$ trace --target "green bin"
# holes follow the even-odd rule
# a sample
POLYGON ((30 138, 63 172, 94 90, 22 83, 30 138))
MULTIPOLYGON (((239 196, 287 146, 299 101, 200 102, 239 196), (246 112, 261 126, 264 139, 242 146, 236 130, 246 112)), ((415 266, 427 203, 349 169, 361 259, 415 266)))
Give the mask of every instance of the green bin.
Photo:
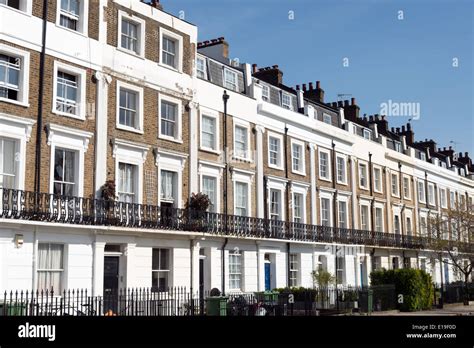
POLYGON ((26 304, 24 303, 0 303, 0 315, 3 316, 22 316, 26 315, 26 304))
POLYGON ((258 302, 270 303, 274 303, 278 302, 279 294, 279 292, 270 291, 266 291, 264 292, 257 292, 256 291, 255 296, 258 302))
POLYGON ((359 308, 362 312, 371 313, 373 310, 373 291, 372 289, 368 289, 366 290, 361 290, 359 293, 359 308))
POLYGON ((206 305, 207 315, 212 316, 226 316, 227 314, 227 307, 228 297, 217 296, 215 297, 210 297, 206 298, 206 305))

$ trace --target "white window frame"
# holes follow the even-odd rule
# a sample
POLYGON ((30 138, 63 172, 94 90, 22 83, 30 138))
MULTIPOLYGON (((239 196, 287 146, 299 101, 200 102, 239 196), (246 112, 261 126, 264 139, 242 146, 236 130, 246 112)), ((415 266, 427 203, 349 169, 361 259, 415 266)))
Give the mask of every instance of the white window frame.
POLYGON ((16 9, 7 5, 3 4, 0 4, 0 7, 3 8, 11 10, 21 14, 31 16, 32 14, 32 4, 33 0, 20 0, 20 9, 16 9))
POLYGON ((271 219, 271 192, 272 190, 280 192, 280 212, 278 221, 285 221, 286 217, 286 204, 290 203, 285 201, 286 184, 286 180, 282 179, 273 178, 269 178, 267 182, 267 196, 268 214, 268 218, 271 219))
POLYGON ((238 74, 237 72, 227 67, 223 67, 223 73, 222 71, 223 81, 223 87, 232 91, 238 92, 239 91, 239 87, 238 74), (229 85, 227 81, 226 74, 233 74, 231 75, 235 76, 235 89, 233 86, 229 85))
POLYGON ((228 252, 228 257, 227 255, 228 262, 228 266, 229 282, 228 280, 229 286, 229 291, 241 291, 243 287, 243 266, 244 264, 242 258, 243 257, 242 253, 238 252, 230 251, 232 252, 228 252), (231 273, 231 258, 234 257, 238 259, 239 270, 240 272, 235 273, 231 273), (239 287, 232 287, 231 276, 232 275, 237 275, 238 277, 239 287))
POLYGON ((138 166, 137 178, 136 189, 137 187, 136 198, 135 203, 141 204, 143 200, 143 191, 144 175, 143 166, 146 160, 147 155, 149 147, 146 145, 139 144, 124 140, 114 139, 113 146, 113 157, 115 160, 115 182, 118 183, 119 181, 119 162, 126 163, 138 166))
POLYGON ((358 174, 359 188, 366 190, 368 190, 369 186, 369 182, 368 173, 369 172, 368 168, 368 164, 365 162, 359 162, 358 165, 358 174), (365 181, 365 185, 362 185, 361 181, 362 175, 362 168, 365 168, 365 178, 364 176, 365 181))
POLYGON ((75 190, 75 194, 79 197, 83 197, 84 175, 85 170, 84 157, 87 151, 90 139, 93 135, 93 133, 87 132, 74 128, 70 128, 53 124, 47 124, 48 133, 47 144, 51 147, 50 156, 50 187, 49 191, 52 195, 54 191, 54 159, 56 147, 78 152, 76 159, 76 166, 75 170, 76 172, 77 184, 75 190))
POLYGON ((254 174, 252 173, 234 168, 232 173, 233 191, 233 211, 236 216, 236 201, 235 197, 236 193, 236 183, 242 183, 247 184, 248 189, 247 206, 247 216, 252 216, 252 183, 254 174))
MULTIPOLYGON (((308 189, 309 189, 309 185, 292 182, 291 185, 291 201, 292 217, 292 221, 294 221, 295 212, 294 208, 294 194, 298 194, 302 195, 302 213, 301 220, 303 221, 299 222, 305 224, 307 223, 307 209, 306 205, 308 189)), ((284 197, 282 197, 282 201, 284 201, 284 197)))
POLYGON ((378 193, 383 193, 383 172, 381 167, 379 166, 373 165, 373 173, 374 187, 374 191, 378 193), (376 174, 377 171, 380 174, 379 179, 379 187, 377 187, 376 174))
POLYGON ((118 10, 118 23, 117 36, 118 34, 117 43, 117 49, 123 52, 139 57, 144 58, 145 54, 145 20, 142 19, 136 16, 129 16, 126 12, 118 10), (138 32, 138 41, 139 53, 121 46, 122 26, 122 19, 133 22, 139 26, 138 32))
POLYGON ((199 168, 199 178, 200 192, 203 192, 203 176, 211 177, 216 179, 215 209, 213 210, 217 213, 220 213, 221 209, 221 193, 220 195, 221 189, 221 180, 223 169, 221 166, 215 166, 209 163, 204 164, 200 163, 199 168))
POLYGON ((428 183, 428 204, 432 206, 435 206, 436 199, 435 194, 435 187, 433 183, 428 183), (430 192, 432 192, 432 195, 430 195, 430 192), (431 189, 432 187, 432 191, 431 189))
POLYGON ((439 188, 440 194, 440 204, 442 208, 446 208, 448 207, 447 200, 447 189, 445 188, 439 188))
POLYGON ((296 253, 291 253, 288 255, 289 259, 288 261, 289 267, 289 278, 290 282, 289 286, 292 287, 296 287, 300 285, 300 259, 300 254, 296 253), (296 264, 296 268, 293 268, 294 264, 296 264), (294 279, 294 283, 292 282, 294 279), (295 275, 295 277, 292 276, 295 275))
POLYGON ((206 58, 201 56, 197 56, 196 59, 196 76, 197 78, 201 78, 206 80, 208 79, 207 68, 207 60, 206 58), (204 70, 199 70, 198 67, 198 63, 197 63, 199 60, 203 62, 204 68, 204 70), (203 74, 203 76, 199 76, 198 72, 202 72, 203 74))
POLYGON ((86 116, 86 71, 82 69, 65 64, 61 62, 55 61, 54 64, 53 93, 52 113, 62 116, 64 116, 82 120, 85 120, 86 116), (76 104, 79 111, 77 114, 73 114, 56 110, 57 98, 57 93, 58 73, 59 71, 73 75, 75 75, 79 81, 78 80, 77 97, 76 104))
POLYGON ((417 183, 417 196, 418 202, 422 203, 426 203, 426 191, 425 182, 422 180, 418 180, 417 183), (422 186, 422 197, 423 199, 420 198, 420 189, 422 186))
POLYGON ((61 25, 60 23, 61 9, 61 0, 57 0, 56 7, 56 26, 74 33, 83 34, 81 35, 88 36, 88 28, 89 6, 89 0, 79 0, 79 10, 78 29, 76 30, 70 29, 61 25))
POLYGON ((390 175, 390 192, 392 196, 396 197, 400 197, 400 192, 399 173, 397 172, 391 172, 390 175), (396 193, 393 192, 393 179, 394 175, 396 178, 396 193))
POLYGON ((328 213, 329 217, 329 221, 328 219, 329 225, 327 226, 334 226, 333 223, 332 201, 333 201, 332 193, 321 191, 319 199, 320 207, 320 224, 323 225, 323 218, 322 213, 323 215, 322 203, 322 199, 327 199, 329 202, 329 206, 328 204, 329 211, 328 213))
POLYGON ((151 261, 152 283, 153 281, 153 274, 156 273, 159 275, 161 273, 166 273, 168 274, 167 279, 167 285, 164 290, 158 287, 154 288, 151 284, 152 292, 157 291, 166 291, 166 288, 171 287, 172 281, 172 274, 173 276, 172 267, 172 251, 173 249, 165 247, 158 246, 156 247, 152 247, 152 257, 151 261), (159 263, 160 269, 154 269, 153 266, 153 250, 159 250, 159 263), (161 255, 163 251, 165 251, 166 249, 167 257, 168 269, 162 269, 161 266, 161 255))
POLYGON ((364 128, 362 130, 362 134, 363 138, 368 139, 366 140, 371 140, 372 138, 372 131, 368 129, 364 128))
POLYGON ((426 161, 426 153, 424 152, 420 152, 420 160, 425 161, 426 161))
POLYGON ((348 184, 347 177, 347 167, 346 162, 347 164, 347 157, 344 155, 340 154, 336 154, 336 182, 339 184, 347 185, 348 184), (339 180, 339 159, 342 159, 343 167, 343 179, 345 180, 339 180))
POLYGON ((402 179, 403 187, 403 195, 404 199, 406 199, 410 200, 412 195, 411 192, 412 191, 411 186, 412 186, 411 183, 410 177, 407 175, 403 175, 402 179), (405 195, 405 180, 408 180, 408 195, 405 195))
POLYGON ((306 168, 305 163, 306 159, 305 152, 305 146, 304 142, 295 139, 291 139, 291 164, 292 172, 296 174, 299 174, 305 176, 306 174, 306 168), (293 158, 294 160, 293 150, 293 146, 299 146, 301 149, 301 158, 299 159, 300 163, 300 170, 296 170, 294 167, 293 158))
POLYGON ((270 102, 271 98, 270 93, 271 93, 270 88, 269 86, 265 84, 261 84, 262 88, 262 100, 268 102, 270 102), (263 92, 266 91, 267 91, 267 93, 263 92))
POLYGON ((323 113, 323 122, 327 124, 332 125, 332 119, 331 115, 327 114, 328 113, 323 113))
POLYGON ((182 136, 182 101, 179 99, 167 96, 160 94, 158 100, 159 98, 158 107, 158 138, 178 143, 183 143, 182 136), (162 101, 164 101, 178 105, 177 106, 177 117, 175 127, 175 137, 168 136, 162 134, 161 129, 161 107, 162 101))
POLYGON ((250 124, 247 122, 242 121, 235 118, 233 120, 233 156, 231 156, 235 159, 239 159, 245 161, 251 161, 250 146, 251 141, 250 136, 250 124), (235 131, 236 127, 245 128, 247 132, 247 148, 245 152, 245 157, 240 156, 236 154, 235 147, 235 131))
POLYGON ((143 88, 120 81, 117 80, 116 85, 116 128, 140 134, 144 133, 143 121, 144 117, 144 93, 143 88), (138 128, 131 127, 124 125, 120 125, 120 90, 121 88, 129 90, 133 92, 136 92, 138 96, 138 100, 136 104, 138 109, 136 115, 138 118, 138 128))
POLYGON ((405 234, 408 236, 414 236, 413 219, 413 218, 412 214, 410 210, 407 210, 405 213, 405 234), (408 220, 410 220, 410 224, 409 225, 408 220))
POLYGON ((450 190, 450 208, 455 208, 456 204, 456 192, 454 190, 450 190))
POLYGON ((369 203, 366 201, 362 201, 361 200, 359 209, 360 219, 360 229, 363 230, 370 231, 371 229, 371 214, 370 203, 369 203), (367 209, 367 219, 366 223, 367 227, 366 229, 363 228, 362 217, 362 215, 363 207, 367 209))
POLYGON ((345 206, 344 226, 343 228, 349 228, 348 219, 349 212, 348 199, 346 198, 338 198, 337 203, 337 211, 338 225, 336 225, 340 228, 342 228, 341 224, 341 211, 340 206, 342 202, 345 206))
POLYGON ((16 162, 16 173, 15 188, 21 190, 25 190, 25 185, 26 155, 26 148, 31 136, 32 129, 35 121, 31 119, 23 118, 0 112, 0 137, 7 138, 16 141, 16 148, 20 160, 16 162))
POLYGON ((139 173, 138 165, 133 163, 129 163, 124 161, 119 161, 118 165, 117 182, 117 187, 116 192, 117 200, 124 203, 138 203, 137 198, 138 200, 138 189, 140 178, 138 177, 139 173), (120 164, 131 166, 133 169, 133 183, 132 181, 133 191, 131 192, 126 192, 120 191, 120 164), (120 194, 123 193, 129 196, 132 196, 133 198, 132 202, 128 202, 123 200, 120 200, 120 194))
POLYGON ((320 147, 318 154, 318 175, 320 180, 329 181, 330 183, 331 179, 331 159, 330 152, 329 150, 321 149, 320 147), (327 176, 322 176, 321 173, 321 153, 325 153, 327 156, 327 176))
POLYGON ((375 213, 374 222, 375 223, 374 230, 377 232, 385 232, 384 223, 384 204, 380 203, 375 203, 374 208, 374 215, 375 213), (380 209, 381 211, 381 230, 379 231, 377 231, 377 209, 380 209))
POLYGON ((40 272, 60 272, 60 286, 59 293, 54 294, 59 295, 63 290, 67 288, 67 273, 66 275, 67 265, 68 245, 62 242, 38 241, 37 248, 39 251, 39 244, 54 245, 62 245, 62 269, 42 269, 38 267, 40 263, 39 260, 40 254, 38 251, 36 259, 36 265, 35 269, 36 277, 34 287, 37 290, 47 290, 45 289, 38 289, 39 275, 40 272))
POLYGON ((19 79, 19 85, 18 100, 14 100, 0 97, 0 102, 4 102, 26 107, 30 107, 29 100, 29 90, 30 60, 30 52, 22 50, 9 46, 0 43, 0 53, 21 59, 21 63, 19 79))
POLYGON ((279 134, 271 132, 267 132, 267 141, 268 147, 267 145, 268 164, 269 168, 278 169, 278 170, 282 170, 284 169, 283 156, 283 147, 284 145, 283 140, 283 136, 279 134), (270 161, 270 140, 271 138, 276 139, 279 141, 279 146, 277 156, 277 164, 272 164, 270 161))
POLYGON ((220 146, 220 125, 219 123, 220 119, 219 114, 213 111, 209 110, 205 109, 207 110, 201 110, 200 113, 200 149, 206 151, 214 153, 219 154, 221 153, 220 146), (204 146, 202 142, 203 136, 203 117, 213 118, 215 122, 214 146, 213 148, 209 148, 204 146))
POLYGON ((160 27, 159 30, 160 34, 160 38, 159 65, 166 68, 179 72, 183 72, 183 37, 175 33, 164 28, 160 27), (178 51, 175 57, 178 59, 177 63, 177 67, 173 67, 164 63, 163 60, 162 53, 163 47, 162 43, 165 36, 175 41, 176 45, 178 51))
POLYGON ((158 205, 161 205, 161 170, 163 170, 177 173, 177 182, 176 195, 174 203, 174 208, 183 208, 183 173, 188 155, 182 155, 164 150, 159 149, 156 156, 155 160, 155 164, 157 167, 158 173, 157 178, 158 186, 157 184, 158 205))
POLYGON ((281 106, 286 109, 291 110, 293 110, 291 94, 287 93, 282 91, 281 94, 281 106), (288 97, 289 99, 289 104, 285 103, 284 102, 284 97, 288 97))

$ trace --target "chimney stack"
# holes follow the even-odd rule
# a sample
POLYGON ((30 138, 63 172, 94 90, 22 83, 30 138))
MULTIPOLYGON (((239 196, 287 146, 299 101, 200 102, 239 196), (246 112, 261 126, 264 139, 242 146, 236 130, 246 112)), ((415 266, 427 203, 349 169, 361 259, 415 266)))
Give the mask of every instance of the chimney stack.
POLYGON ((321 90, 320 81, 316 81, 316 88, 314 88, 313 82, 309 82, 309 89, 307 92, 305 89, 304 97, 310 100, 315 102, 324 103, 324 91, 322 88, 321 90))
POLYGON ((360 109, 358 105, 356 104, 356 100, 353 96, 351 99, 350 105, 344 105, 344 115, 346 119, 353 122, 359 118, 360 109))
POLYGON ((157 9, 162 10, 163 10, 163 8, 159 1, 160 0, 151 0, 149 4, 151 6, 157 9))
MULTIPOLYGON (((253 74, 254 77, 262 80, 273 85, 278 86, 282 84, 283 82, 283 72, 279 69, 278 65, 273 65, 272 67, 268 67, 262 68, 255 72, 253 74)), ((303 84, 303 88, 304 90, 304 86, 303 84)))
POLYGON ((257 64, 252 64, 252 74, 254 74, 258 71, 258 67, 257 64))

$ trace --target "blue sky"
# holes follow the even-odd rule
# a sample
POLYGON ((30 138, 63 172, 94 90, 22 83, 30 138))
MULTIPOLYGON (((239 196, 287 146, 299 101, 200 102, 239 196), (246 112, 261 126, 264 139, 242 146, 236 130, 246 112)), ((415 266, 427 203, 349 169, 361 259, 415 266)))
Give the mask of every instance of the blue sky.
MULTIPOLYGON (((412 122, 416 139, 433 138, 440 147, 453 145, 457 151, 468 151, 474 156, 474 1, 468 0, 161 0, 165 10, 177 16, 184 10, 185 19, 199 26, 199 41, 224 36, 229 43, 231 58, 239 58, 241 62, 256 63, 260 67, 278 64, 284 73, 284 83, 290 86, 320 80, 325 93, 325 102, 336 101, 338 94, 353 94, 361 108, 361 114, 371 114, 380 113, 380 104, 388 101, 420 103, 420 119, 412 122), (348 58, 349 66, 343 67, 343 58, 348 58), (295 19, 289 20, 289 11, 293 11, 295 19), (458 63, 458 67, 453 67, 454 58, 458 63), (398 19, 402 10, 403 20, 398 19)), ((392 117, 388 118, 391 126, 399 126, 406 123, 410 117, 392 117)))

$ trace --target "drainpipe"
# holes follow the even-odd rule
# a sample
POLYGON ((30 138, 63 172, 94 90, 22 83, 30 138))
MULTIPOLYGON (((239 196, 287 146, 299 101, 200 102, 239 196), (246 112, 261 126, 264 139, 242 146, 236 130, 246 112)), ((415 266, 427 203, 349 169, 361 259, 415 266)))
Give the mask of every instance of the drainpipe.
POLYGON ((290 242, 287 242, 287 276, 287 286, 289 289, 291 281, 290 280, 290 253, 291 251, 290 242))
MULTIPOLYGON (((287 181, 286 186, 286 195, 287 199, 286 210, 286 219, 288 228, 288 232, 290 232, 291 225, 290 214, 290 209, 289 205, 291 200, 290 193, 290 186, 288 170, 289 165, 288 164, 288 128, 285 124, 284 153, 285 159, 285 177, 287 181)), ((287 242, 287 287, 291 286, 290 285, 290 242, 287 242)))
POLYGON ((224 174, 224 181, 225 189, 223 190, 224 202, 225 227, 226 235, 228 230, 228 223, 227 219, 228 211, 228 198, 227 194, 228 186, 228 160, 227 137, 227 103, 229 99, 229 95, 227 93, 225 89, 223 94, 224 112, 224 123, 223 121, 224 129, 224 159, 225 163, 224 174))
POLYGON ((49 0, 43 0, 43 15, 42 44, 42 49, 40 57, 39 87, 38 111, 37 124, 36 148, 35 151, 35 176, 34 191, 38 193, 41 192, 41 152, 43 124, 43 105, 44 83, 45 60, 46 58, 46 35, 47 29, 48 7, 49 0))
POLYGON ((337 228, 340 226, 338 226, 337 209, 337 197, 338 193, 336 187, 336 181, 337 177, 336 168, 336 161, 335 148, 336 144, 332 140, 332 149, 331 153, 332 159, 331 158, 332 176, 332 186, 334 190, 333 201, 333 222, 334 220, 333 226, 337 228))
POLYGON ((223 297, 225 294, 225 248, 228 243, 228 238, 226 237, 221 249, 221 263, 222 273, 221 271, 222 277, 221 282, 222 292, 223 297))
POLYGON ((374 193, 373 192, 373 174, 372 153, 369 152, 369 169, 368 167, 369 173, 369 188, 370 196, 372 197, 371 204, 371 233, 373 238, 374 236, 375 229, 374 227, 375 215, 374 217, 375 208, 374 210, 375 197, 373 197, 374 193))

